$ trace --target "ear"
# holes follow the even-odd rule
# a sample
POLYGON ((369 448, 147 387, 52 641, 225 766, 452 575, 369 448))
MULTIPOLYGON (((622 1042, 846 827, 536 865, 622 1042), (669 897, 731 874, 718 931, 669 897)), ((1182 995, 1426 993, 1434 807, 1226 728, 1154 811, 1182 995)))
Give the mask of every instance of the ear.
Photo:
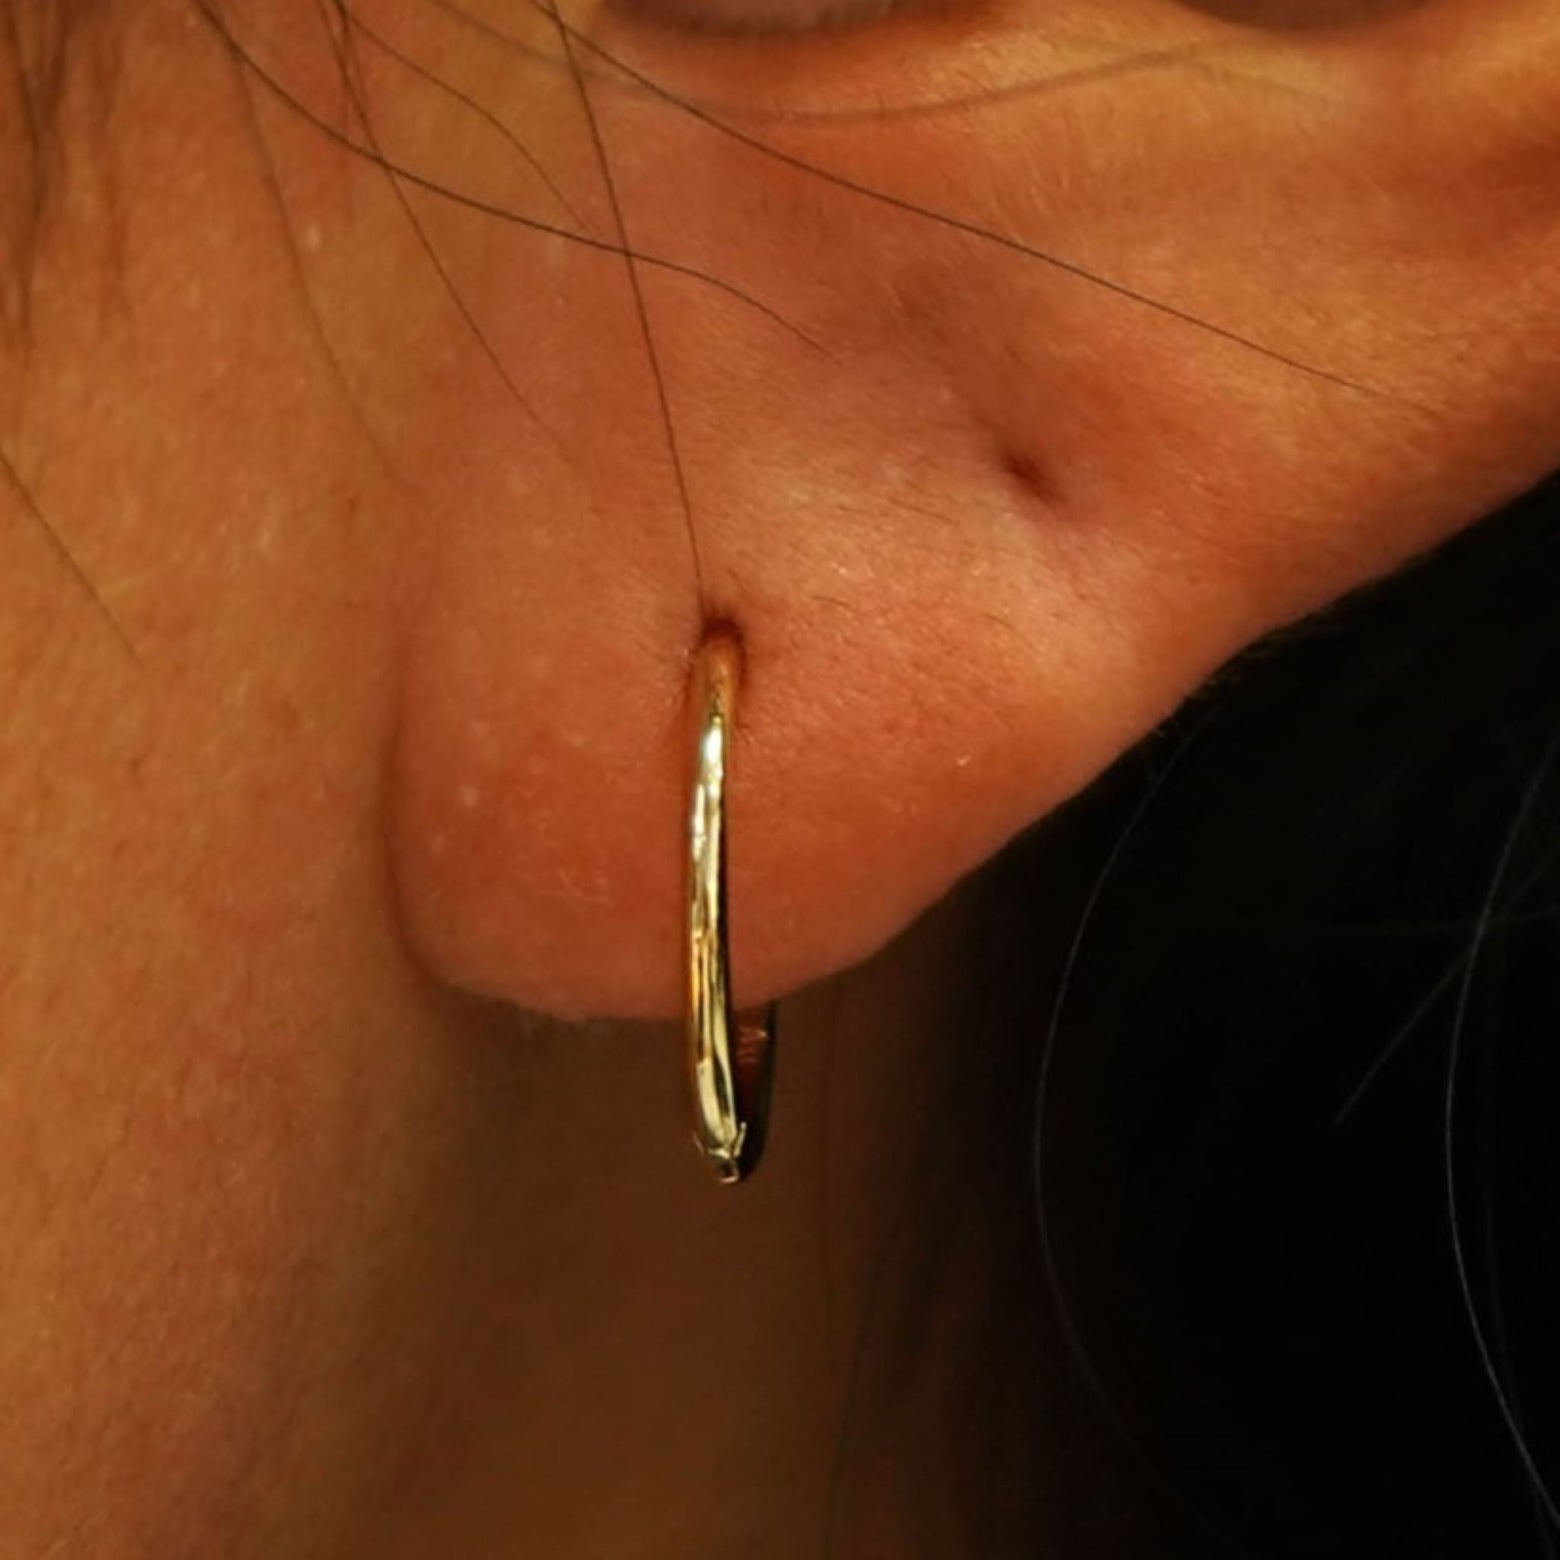
MULTIPOLYGON (((1354 28, 1263 29, 1162 0, 1019 0, 907 12, 839 32, 783 38, 704 38, 637 14, 581 13, 567 42, 538 17, 528 35, 551 66, 467 36, 429 42, 447 71, 480 56, 496 101, 524 105, 591 233, 613 239, 619 214, 638 261, 452 219, 443 231, 495 353, 518 368, 532 420, 473 358, 435 393, 419 388, 411 445, 427 484, 391 795, 395 876, 414 947, 448 980, 559 1012, 669 1013, 680 1001, 688 656, 711 617, 736 624, 747 656, 731 786, 731 885, 739 998, 763 999, 866 956, 1015 833, 1081 787, 1243 645, 1433 545, 1560 464, 1560 13, 1542 0, 1430 0, 1407 11, 1365 6, 1354 28)), ((458 163, 427 116, 414 129, 425 169, 473 187, 469 141, 458 163)))

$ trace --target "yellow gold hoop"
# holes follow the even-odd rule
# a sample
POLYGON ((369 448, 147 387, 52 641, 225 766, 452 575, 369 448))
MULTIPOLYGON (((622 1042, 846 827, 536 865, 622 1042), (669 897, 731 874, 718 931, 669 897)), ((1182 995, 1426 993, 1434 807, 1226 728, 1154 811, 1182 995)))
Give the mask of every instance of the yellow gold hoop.
POLYGON ((689 824, 687 1037, 695 1116, 695 1142, 722 1182, 735 1185, 754 1169, 763 1145, 773 1058, 774 1007, 758 1018, 734 1019, 731 997, 725 856, 725 785, 741 665, 740 648, 730 634, 714 634, 701 645, 693 676, 696 746, 689 824))

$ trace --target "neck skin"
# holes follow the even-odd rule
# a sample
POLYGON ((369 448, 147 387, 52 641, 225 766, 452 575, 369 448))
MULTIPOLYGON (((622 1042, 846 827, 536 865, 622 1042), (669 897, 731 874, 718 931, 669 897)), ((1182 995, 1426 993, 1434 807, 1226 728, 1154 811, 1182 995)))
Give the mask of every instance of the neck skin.
POLYGON ((673 1557, 697 1544, 714 1554, 935 1556, 1038 1552, 1059 1526, 1041 1521, 1077 1453, 1063 1449, 1079 1405, 1064 1362, 1056 1359, 1032 1260, 1036 1232, 1025 1194, 1022 1118, 1001 1051, 982 1046, 969 956, 976 896, 963 896, 863 970, 785 1002, 771 1150, 753 1180, 733 1191, 716 1185, 691 1149, 677 1030, 600 1025, 582 1031, 525 1019, 499 1019, 494 1036, 467 1051, 466 1121, 445 1199, 460 1225, 458 1262, 437 1294, 436 1390, 365 1552, 417 1557, 435 1552, 524 1553, 673 1557))
POLYGON ((1073 864, 1050 851, 1050 888, 1008 868, 968 886, 866 966, 784 1002, 771 1148, 754 1178, 735 1191, 717 1186, 691 1147, 677 1030, 602 1024, 583 1029, 490 1013, 491 1031, 463 1043, 457 1073, 459 1124, 437 1199, 449 1251, 429 1285, 422 1375, 431 1388, 361 1552, 411 1560, 431 1553, 683 1556, 692 1548, 780 1560, 802 1555, 925 1557, 1166 1552, 1166 1519, 1088 1397, 1041 1276, 1029 1157, 1036 1048, 1057 970, 1037 950, 1062 948, 1077 903, 1060 901, 1098 854, 1090 847, 1073 864))

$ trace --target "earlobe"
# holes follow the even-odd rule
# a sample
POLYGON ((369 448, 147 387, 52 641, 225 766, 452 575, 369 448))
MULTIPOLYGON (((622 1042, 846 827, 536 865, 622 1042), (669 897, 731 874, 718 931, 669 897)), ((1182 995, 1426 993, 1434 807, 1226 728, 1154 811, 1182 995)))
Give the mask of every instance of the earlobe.
MULTIPOLYGON (((730 802, 734 959, 738 1002, 757 1003, 867 955, 1021 828, 1080 788, 1241 646, 1424 550, 1560 463, 1560 353, 1548 322, 1560 304, 1552 254, 1560 181, 1539 161, 1494 156, 1476 125, 1387 116, 1375 38, 1362 31, 1242 43, 1238 71, 1177 65, 900 120, 786 117, 783 71, 759 122, 701 109, 665 39, 653 69, 665 92, 593 76, 590 101, 632 249, 681 269, 579 251, 545 297, 529 281, 534 252, 493 236, 471 305, 503 360, 521 362, 550 437, 527 430, 486 378, 421 408, 421 466, 439 480, 403 648, 403 695, 392 787, 392 846, 402 909, 417 952, 442 979, 558 1013, 669 1014, 680 1008, 687 668, 712 608, 741 624, 748 666, 730 802), (1492 241, 1492 221, 1520 210, 1521 228, 1492 241)), ((708 84, 710 50, 696 46, 688 71, 708 84)), ((865 36, 849 48, 857 72, 873 68, 865 36)))

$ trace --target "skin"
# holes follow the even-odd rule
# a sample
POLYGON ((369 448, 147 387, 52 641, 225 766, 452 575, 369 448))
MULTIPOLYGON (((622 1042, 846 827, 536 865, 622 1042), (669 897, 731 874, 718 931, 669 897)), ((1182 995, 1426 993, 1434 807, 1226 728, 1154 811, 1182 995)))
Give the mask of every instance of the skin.
MULTIPOLYGON (((0 1227, 8 1262, 0 1319, 0 1554, 685 1556, 695 1527, 717 1553, 794 1554, 977 1553, 958 1502, 903 1468, 944 1467, 958 1427, 979 1421, 1052 1498, 1004 1513, 1016 1539, 1146 1553, 1155 1532, 1057 1384, 1040 1415, 998 1361, 1059 1362, 1042 1321, 997 1307, 1028 1210, 990 1195, 996 1162, 975 1154, 896 1249, 888 1308, 953 1228, 968 1237, 907 1393, 835 1490, 854 1326, 941 1132, 943 1106, 969 1062, 960 1005, 982 922, 978 887, 884 954, 880 950, 1016 832, 1075 792, 1240 647, 1422 551, 1560 465, 1560 21, 1542 0, 1443 0, 1356 9, 1053 0, 910 9, 839 32, 735 37, 685 31, 655 9, 542 11, 472 0, 473 28, 433 5, 371 0, 356 13, 351 90, 313 5, 252 0, 224 12, 233 49, 186 0, 141 0, 96 9, 78 25, 45 152, 46 199, 6 215, 12 290, 0 387, 0 839, 0 1227), (746 651, 731 816, 738 994, 787 1002, 790 1123, 760 1186, 722 1201, 687 1148, 676 1035, 689 656, 711 623, 734 624, 746 651), (597 239, 596 249, 461 206, 434 185, 597 239), (489 121, 430 77, 505 120, 557 192, 489 121), (362 106, 400 190, 365 156, 362 106), (588 39, 682 102, 614 73, 588 39), (1080 1509, 1123 1509, 1105 1540, 1080 1509), (865 115, 979 93, 980 104, 865 115)), ((4 188, 25 189, 27 124, 6 98, 4 188)))

